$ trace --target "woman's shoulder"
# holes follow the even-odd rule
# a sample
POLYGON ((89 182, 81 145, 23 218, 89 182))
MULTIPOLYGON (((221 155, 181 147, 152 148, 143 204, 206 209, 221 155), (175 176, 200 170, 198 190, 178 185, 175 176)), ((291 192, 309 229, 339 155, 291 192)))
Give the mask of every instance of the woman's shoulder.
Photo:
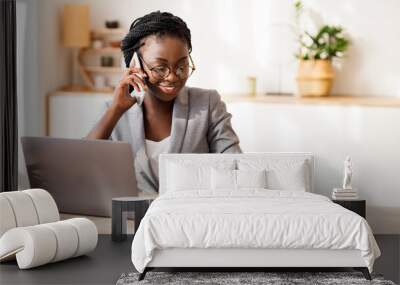
POLYGON ((196 87, 186 87, 188 90, 188 92, 191 97, 194 96, 200 97, 202 99, 208 98, 213 96, 216 97, 220 96, 217 90, 213 89, 208 89, 196 87))
POLYGON ((221 97, 217 90, 213 89, 207 89, 195 87, 187 87, 189 96, 190 98, 190 102, 196 105, 206 105, 208 106, 217 104, 221 101, 221 97))

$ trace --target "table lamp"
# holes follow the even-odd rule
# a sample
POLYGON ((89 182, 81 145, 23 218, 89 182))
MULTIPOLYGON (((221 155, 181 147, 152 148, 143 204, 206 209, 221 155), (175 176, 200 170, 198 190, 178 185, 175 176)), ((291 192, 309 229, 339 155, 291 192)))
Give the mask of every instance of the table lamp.
POLYGON ((63 36, 63 46, 70 48, 74 48, 73 62, 72 75, 72 85, 76 87, 77 83, 76 76, 76 67, 78 66, 80 73, 85 81, 89 86, 93 86, 92 80, 85 69, 82 63, 82 49, 90 45, 90 30, 89 7, 88 5, 74 4, 65 4, 63 11, 62 21, 63 27, 62 26, 63 36))

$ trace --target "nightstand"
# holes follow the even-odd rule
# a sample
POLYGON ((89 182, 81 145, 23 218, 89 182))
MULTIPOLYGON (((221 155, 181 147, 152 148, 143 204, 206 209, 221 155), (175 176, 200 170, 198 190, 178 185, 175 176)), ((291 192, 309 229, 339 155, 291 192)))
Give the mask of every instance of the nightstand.
POLYGON ((356 213, 364 218, 366 218, 366 200, 357 199, 355 200, 337 200, 333 199, 332 201, 342 206, 343 207, 356 213))
POLYGON ((137 231, 138 227, 148 208, 151 203, 157 196, 134 196, 130 197, 120 197, 112 199, 112 241, 124 241, 127 237, 127 218, 128 212, 134 212, 135 228, 135 232, 137 231))

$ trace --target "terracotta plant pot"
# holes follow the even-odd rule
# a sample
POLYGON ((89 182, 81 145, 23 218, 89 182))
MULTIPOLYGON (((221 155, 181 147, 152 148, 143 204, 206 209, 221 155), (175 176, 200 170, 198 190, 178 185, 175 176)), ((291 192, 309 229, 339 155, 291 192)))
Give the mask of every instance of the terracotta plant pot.
POLYGON ((330 95, 333 83, 334 77, 334 71, 330 60, 300 60, 297 78, 296 78, 298 86, 298 95, 303 96, 326 96, 330 95))

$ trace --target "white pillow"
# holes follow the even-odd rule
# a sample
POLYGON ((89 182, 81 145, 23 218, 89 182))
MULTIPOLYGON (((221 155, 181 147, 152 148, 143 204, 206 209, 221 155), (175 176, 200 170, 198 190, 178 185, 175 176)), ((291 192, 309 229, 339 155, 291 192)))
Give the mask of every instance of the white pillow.
POLYGON ((228 170, 211 168, 211 189, 214 190, 230 190, 228 191, 236 190, 236 170, 228 170))
POLYGON ((294 166, 294 167, 286 169, 273 169, 268 172, 268 188, 276 190, 282 190, 301 191, 305 192, 308 188, 308 184, 306 180, 306 173, 305 164, 303 163, 294 166))
POLYGON ((240 159, 238 162, 238 170, 260 170, 264 169, 267 170, 267 189, 280 190, 303 191, 311 191, 311 187, 309 179, 310 171, 308 160, 293 160, 271 159, 240 159))
POLYGON ((248 171, 244 170, 231 170, 217 169, 213 168, 211 171, 211 186, 212 190, 227 190, 232 191, 239 190, 242 188, 266 188, 267 184, 267 178, 265 169, 261 170, 252 170, 248 171))
POLYGON ((236 174, 237 188, 267 188, 267 171, 264 169, 260 170, 236 170, 236 174))
POLYGON ((211 190, 211 169, 214 167, 218 169, 234 169, 235 165, 235 161, 231 160, 227 161, 219 160, 212 164, 204 162, 198 163, 194 163, 189 160, 174 160, 176 161, 171 161, 166 165, 167 171, 166 191, 174 191, 197 190, 211 190))
POLYGON ((209 177, 210 167, 204 167, 194 166, 188 167, 182 164, 170 163, 168 168, 167 191, 181 191, 197 189, 210 189, 210 179, 209 177))

